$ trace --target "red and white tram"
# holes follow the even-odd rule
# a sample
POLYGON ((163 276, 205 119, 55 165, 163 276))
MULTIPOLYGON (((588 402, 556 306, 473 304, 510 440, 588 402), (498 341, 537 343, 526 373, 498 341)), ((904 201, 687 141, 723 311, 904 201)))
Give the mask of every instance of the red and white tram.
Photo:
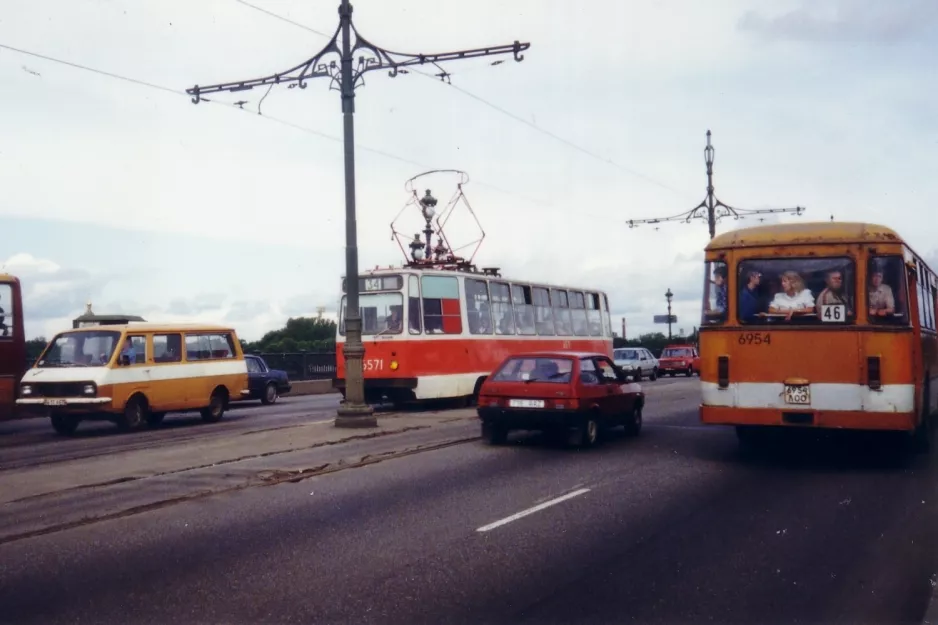
MULTIPOLYGON (((425 268, 411 265, 398 268, 375 269, 360 276, 359 287, 365 353, 363 363, 365 401, 380 404, 384 398, 396 404, 416 400, 475 397, 485 377, 510 353, 542 349, 598 352, 612 356, 613 341, 607 293, 576 287, 542 284, 505 279, 493 268, 478 272, 472 268, 425 268)), ((346 297, 341 297, 337 343, 337 371, 334 386, 345 394, 344 325, 346 297)))

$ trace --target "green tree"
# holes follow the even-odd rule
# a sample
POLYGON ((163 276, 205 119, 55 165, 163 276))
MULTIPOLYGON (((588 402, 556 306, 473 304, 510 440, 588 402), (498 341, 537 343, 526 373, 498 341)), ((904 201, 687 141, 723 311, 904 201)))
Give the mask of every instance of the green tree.
POLYGON ((337 330, 335 322, 326 319, 309 317, 289 318, 286 324, 282 329, 267 332, 258 342, 250 342, 242 341, 242 347, 246 352, 263 353, 280 353, 322 351, 327 351, 335 349, 335 338, 337 330))
POLYGON ((45 337, 38 337, 27 340, 25 344, 27 357, 29 360, 33 361, 39 357, 44 349, 48 342, 45 337))

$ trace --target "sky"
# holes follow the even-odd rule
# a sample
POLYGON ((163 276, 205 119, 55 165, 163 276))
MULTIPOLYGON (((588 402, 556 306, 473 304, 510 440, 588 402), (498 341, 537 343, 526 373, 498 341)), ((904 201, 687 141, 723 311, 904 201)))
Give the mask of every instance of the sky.
MULTIPOLYGON (((672 289, 678 330, 691 331, 699 319, 707 225, 701 220, 628 228, 627 220, 676 215, 695 207, 707 193, 703 153, 708 129, 712 131, 716 196, 737 208, 806 207, 804 215, 720 221, 717 232, 764 223, 838 219, 876 222, 895 228, 920 253, 932 258, 938 249, 938 226, 930 203, 938 194, 938 120, 934 115, 938 81, 938 4, 931 0, 721 0, 597 0, 588 4, 556 0, 450 2, 355 0, 353 16, 358 32, 373 44, 399 52, 432 53, 530 41, 520 64, 509 56, 448 62, 451 84, 428 75, 369 72, 355 97, 356 187, 360 267, 401 263, 402 258, 389 225, 409 200, 405 181, 428 170, 455 169, 469 174, 463 191, 486 235, 473 259, 480 266, 499 266, 506 277, 603 289, 608 293, 616 330, 625 316, 628 336, 664 329, 651 318, 666 311, 665 290, 672 289)), ((304 90, 285 86, 209 96, 214 102, 194 105, 184 91, 188 87, 264 76, 299 65, 325 47, 338 24, 337 0, 33 0, 4 7, 0 29, 0 268, 24 281, 27 335, 51 337, 92 302, 95 313, 135 313, 154 321, 208 321, 234 324, 242 338, 253 340, 298 315, 335 315, 344 268, 345 216, 341 102, 327 79, 312 79, 304 90), (25 51, 144 82, 147 86, 29 55, 25 51)), ((419 179, 444 205, 456 192, 457 175, 439 174, 419 179)), ((479 236, 463 208, 446 229, 451 239, 466 242, 479 236)), ((411 208, 396 228, 411 237, 421 222, 411 208)))

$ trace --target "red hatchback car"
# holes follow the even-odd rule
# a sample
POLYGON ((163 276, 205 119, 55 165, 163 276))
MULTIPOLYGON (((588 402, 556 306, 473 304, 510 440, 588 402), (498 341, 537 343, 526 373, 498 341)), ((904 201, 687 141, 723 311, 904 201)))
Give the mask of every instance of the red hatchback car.
POLYGON ((511 430, 532 430, 560 432, 574 430, 576 444, 589 447, 598 441, 601 429, 623 425, 627 433, 634 436, 640 433, 645 396, 639 384, 627 382, 626 375, 603 353, 560 352, 521 353, 509 356, 482 385, 478 399, 477 412, 482 424, 482 437, 491 444, 502 444, 511 430))

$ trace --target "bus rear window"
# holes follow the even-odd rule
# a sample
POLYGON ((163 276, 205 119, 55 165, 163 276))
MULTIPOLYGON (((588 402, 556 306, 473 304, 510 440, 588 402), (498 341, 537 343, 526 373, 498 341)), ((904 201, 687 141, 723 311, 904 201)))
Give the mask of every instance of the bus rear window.
POLYGON ((856 313, 856 277, 854 260, 847 257, 825 258, 778 258, 740 261, 737 271, 737 317, 742 324, 821 325, 840 325, 854 322, 856 313))
POLYGON ((572 360, 565 358, 539 357, 519 357, 509 359, 495 374, 492 379, 497 382, 536 382, 569 383, 572 375, 572 360))

